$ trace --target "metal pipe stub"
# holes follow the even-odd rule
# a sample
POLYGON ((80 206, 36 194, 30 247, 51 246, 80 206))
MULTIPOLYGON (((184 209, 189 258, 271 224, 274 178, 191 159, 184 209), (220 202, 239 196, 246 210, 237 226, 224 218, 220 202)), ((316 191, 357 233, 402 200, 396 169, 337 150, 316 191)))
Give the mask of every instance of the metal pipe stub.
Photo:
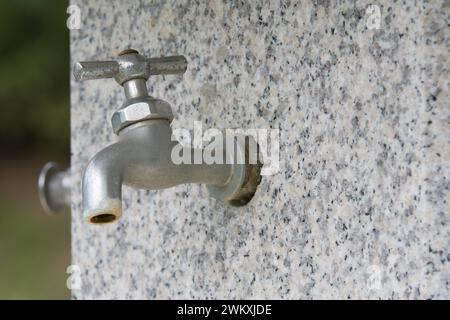
POLYGON ((40 173, 38 180, 38 184, 39 198, 41 205, 46 213, 51 214, 55 214, 63 212, 66 208, 70 207, 71 199, 71 193, 70 170, 61 171, 56 163, 50 162, 45 164, 40 173))
POLYGON ((262 163, 260 158, 259 147, 253 137, 249 136, 226 136, 227 143, 225 152, 233 158, 229 159, 232 164, 232 174, 228 182, 224 186, 207 185, 207 189, 212 197, 227 203, 233 206, 244 206, 251 200, 256 191, 257 187, 260 183, 262 179, 261 174, 262 163), (230 152, 232 148, 234 151, 230 152))

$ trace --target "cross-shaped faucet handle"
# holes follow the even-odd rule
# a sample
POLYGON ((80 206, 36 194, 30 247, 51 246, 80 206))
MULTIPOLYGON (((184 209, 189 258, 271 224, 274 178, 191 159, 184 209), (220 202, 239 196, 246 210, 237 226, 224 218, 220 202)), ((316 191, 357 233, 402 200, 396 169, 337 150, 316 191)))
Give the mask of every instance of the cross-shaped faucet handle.
POLYGON ((73 72, 74 76, 77 81, 97 79, 108 78, 114 78, 121 85, 125 82, 132 79, 147 79, 152 75, 183 74, 187 68, 187 59, 183 56, 173 56, 154 58, 148 58, 139 54, 137 50, 128 49, 121 52, 115 60, 103 61, 85 61, 76 63, 73 72))

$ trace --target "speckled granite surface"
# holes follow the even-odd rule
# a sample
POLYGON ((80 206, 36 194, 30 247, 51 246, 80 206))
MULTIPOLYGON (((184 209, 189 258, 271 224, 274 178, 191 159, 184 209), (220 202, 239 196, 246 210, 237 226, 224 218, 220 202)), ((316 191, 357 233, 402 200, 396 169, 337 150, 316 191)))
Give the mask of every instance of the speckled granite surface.
POLYGON ((75 299, 123 298, 127 299, 200 298, 450 298, 450 279, 449 48, 449 2, 436 1, 400 4, 378 3, 381 13, 380 29, 368 29, 367 3, 361 1, 336 4, 331 1, 303 2, 285 1, 246 2, 234 5, 211 1, 210 5, 189 1, 175 1, 165 4, 152 1, 91 1, 71 0, 81 8, 82 27, 71 32, 72 61, 110 58, 126 47, 132 47, 152 56, 184 54, 190 62, 185 77, 155 77, 148 82, 152 94, 171 103, 176 118, 174 127, 192 127, 192 121, 201 120, 205 128, 280 128, 281 168, 278 175, 264 177, 256 196, 247 207, 230 208, 208 197, 205 186, 187 185, 161 191, 147 191, 124 188, 124 214, 120 222, 109 226, 90 226, 81 221, 81 173, 90 157, 116 139, 109 124, 111 115, 124 99, 121 88, 112 80, 72 83, 72 165, 77 185, 73 193, 72 216, 72 262, 81 268, 82 289, 72 291, 75 299))

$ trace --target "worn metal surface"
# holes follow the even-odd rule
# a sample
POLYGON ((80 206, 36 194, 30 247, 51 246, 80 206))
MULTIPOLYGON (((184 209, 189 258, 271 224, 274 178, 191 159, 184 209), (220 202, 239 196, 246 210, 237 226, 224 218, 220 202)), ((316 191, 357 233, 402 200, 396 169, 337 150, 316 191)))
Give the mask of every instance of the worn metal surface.
MULTIPOLYGON (((121 192, 123 184, 146 190, 162 189, 186 183, 204 183, 210 186, 210 194, 215 198, 233 205, 242 205, 248 202, 255 192, 256 187, 248 189, 249 174, 253 172, 259 184, 259 171, 249 170, 245 163, 246 154, 245 145, 238 144, 236 153, 232 152, 231 164, 174 164, 171 153, 179 143, 171 141, 172 131, 169 125, 173 118, 170 106, 167 102, 149 97, 145 82, 150 75, 163 74, 177 74, 186 72, 187 62, 183 56, 168 57, 147 59, 133 50, 125 50, 117 57, 115 66, 109 62, 80 62, 75 65, 74 72, 76 80, 98 79, 113 76, 119 84, 124 87, 126 99, 122 107, 113 114, 111 121, 114 132, 119 135, 120 140, 97 153, 88 164, 83 177, 83 215, 88 222, 99 224, 112 222, 118 219, 122 214, 121 192), (242 197, 243 189, 246 196, 242 197)), ((184 153, 191 154, 204 151, 184 148, 184 153)))
POLYGON ((106 78, 115 78, 118 83, 122 85, 125 81, 136 78, 141 78, 148 79, 150 75, 158 75, 183 74, 187 68, 187 59, 183 56, 174 56, 154 58, 147 58, 139 54, 133 49, 128 51, 123 51, 115 60, 105 61, 87 61, 77 62, 74 67, 74 73, 75 79, 79 81, 84 80, 90 80, 106 78))
POLYGON ((146 85, 146 81, 150 75, 169 74, 183 74, 187 68, 187 61, 185 57, 181 56, 176 56, 156 58, 147 58, 132 49, 128 49, 121 52, 114 61, 97 61, 77 62, 74 67, 73 73, 76 80, 81 81, 114 77, 117 83, 124 87, 125 95, 126 99, 121 108, 114 113, 111 120, 112 121, 113 131, 117 134, 124 128, 134 123, 151 119, 165 119, 171 121, 173 117, 170 105, 164 101, 149 97, 146 85))
POLYGON ((146 96, 148 97, 139 97, 126 100, 123 106, 113 114, 111 121, 114 133, 119 134, 120 131, 128 126, 138 122, 153 119, 161 119, 168 120, 169 122, 173 120, 173 116, 170 105, 165 101, 146 96))
MULTIPOLYGON (((93 223, 102 223, 116 221, 122 214, 122 184, 140 189, 153 190, 162 189, 186 183, 201 183, 222 186, 229 182, 234 172, 242 171, 245 165, 241 164, 174 164, 171 158, 172 151, 178 143, 171 140, 172 132, 168 121, 162 120, 151 120, 144 122, 138 123, 120 133, 120 140, 98 152, 90 161, 84 173, 82 185, 83 215, 86 221, 93 223)), ((234 188, 240 188, 239 181, 243 181, 243 176, 238 176, 239 182, 232 178, 234 188)), ((196 152, 191 149, 184 148, 183 153, 190 154, 196 152)))

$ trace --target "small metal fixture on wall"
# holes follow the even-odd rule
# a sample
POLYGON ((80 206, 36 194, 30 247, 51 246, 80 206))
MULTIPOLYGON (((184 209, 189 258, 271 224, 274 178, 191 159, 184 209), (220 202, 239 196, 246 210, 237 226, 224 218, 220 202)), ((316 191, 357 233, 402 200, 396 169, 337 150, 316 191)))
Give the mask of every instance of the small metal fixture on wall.
MULTIPOLYGON (((234 206, 241 206, 247 204, 253 196, 261 179, 261 164, 258 153, 258 146, 252 137, 224 137, 226 143, 220 145, 221 161, 214 163, 176 164, 172 159, 172 150, 177 147, 185 154, 193 155, 199 152, 203 153, 204 149, 187 148, 172 140, 172 130, 170 126, 173 116, 169 103, 152 97, 148 94, 146 82, 151 75, 183 74, 187 68, 187 60, 182 56, 176 56, 156 58, 147 58, 132 49, 126 49, 115 60, 78 62, 74 68, 75 79, 79 81, 92 79, 113 78, 124 88, 125 100, 121 108, 114 113, 111 120, 113 131, 119 136, 119 140, 100 151, 91 159, 84 172, 82 183, 82 193, 83 215, 86 221, 95 224, 101 224, 115 221, 122 215, 122 184, 141 189, 154 190, 166 188, 186 183, 205 183, 211 196, 234 206)), ((60 207, 61 203, 56 203, 56 198, 62 199, 53 188, 44 189, 49 207, 60 207)))
MULTIPOLYGON (((84 173, 82 185, 83 213, 86 221, 93 223, 105 223, 117 220, 122 214, 121 192, 123 184, 136 188, 153 190, 166 188, 185 183, 205 183, 212 197, 226 202, 232 205, 245 205, 252 197, 261 179, 260 173, 261 163, 257 161, 252 165, 247 159, 259 157, 248 153, 257 153, 255 141, 248 137, 247 142, 242 143, 242 139, 236 139, 236 148, 231 149, 224 147, 224 162, 217 164, 175 164, 171 158, 172 149, 180 144, 171 140, 172 132, 170 125, 173 116, 170 105, 165 101, 149 96, 145 82, 151 75, 170 74, 183 74, 187 68, 187 60, 182 56, 147 58, 132 49, 126 49, 115 60, 79 62, 75 64, 74 75, 76 80, 85 80, 107 78, 114 78, 124 89, 126 99, 122 107, 113 114, 111 122, 114 131, 119 137, 119 141, 98 152, 90 161, 84 173)), ((192 154, 199 150, 182 147, 183 153, 192 154)))
POLYGON ((51 214, 58 214, 63 212, 70 208, 71 200, 71 183, 70 168, 64 171, 60 170, 58 165, 54 162, 48 162, 41 170, 38 180, 38 187, 40 203, 46 213, 51 214))

